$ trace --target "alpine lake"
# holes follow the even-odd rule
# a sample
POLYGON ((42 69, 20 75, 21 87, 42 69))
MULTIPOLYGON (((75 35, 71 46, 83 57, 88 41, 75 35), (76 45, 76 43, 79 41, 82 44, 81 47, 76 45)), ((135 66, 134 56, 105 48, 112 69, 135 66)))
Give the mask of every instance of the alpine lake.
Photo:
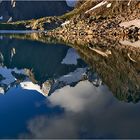
POLYGON ((77 43, 64 42, 53 38, 49 38, 36 35, 39 33, 1 33, 0 36, 0 138, 140 138, 140 66, 140 47, 137 45, 140 41, 133 42, 125 41, 113 42, 101 41, 91 45, 91 43, 86 45, 77 43))

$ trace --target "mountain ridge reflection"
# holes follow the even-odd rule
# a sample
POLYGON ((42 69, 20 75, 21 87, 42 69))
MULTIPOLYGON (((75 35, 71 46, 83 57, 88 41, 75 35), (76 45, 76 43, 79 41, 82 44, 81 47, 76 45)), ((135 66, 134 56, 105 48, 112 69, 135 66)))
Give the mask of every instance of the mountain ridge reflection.
MULTIPOLYGON (((45 36, 41 34, 38 34, 34 33, 32 34, 20 35, 14 34, 10 35, 10 38, 22 39, 22 40, 26 39, 28 40, 37 41, 45 43, 61 44, 66 45, 66 44, 74 48, 78 53, 83 60, 91 67, 94 72, 95 72, 95 70, 102 80, 109 88, 115 96, 116 97, 120 100, 122 100, 128 102, 138 102, 140 98, 140 73, 139 75, 140 69, 140 57, 139 59, 140 48, 138 47, 130 46, 128 45, 128 41, 117 40, 102 38, 93 38, 89 36, 87 36, 83 41, 83 38, 78 38, 80 39, 76 40, 77 38, 76 37, 70 38, 59 37, 57 38, 45 36), (125 46, 125 42, 127 42, 126 44, 125 46)), ((88 79, 94 83, 92 77, 94 77, 91 73, 86 72, 85 76, 81 79, 88 77, 88 79)), ((131 45, 135 45, 135 41, 133 44, 132 42, 131 45)), ((96 86, 97 82, 95 82, 96 86)))
POLYGON ((21 40, 17 39, 5 38, 3 36, 3 40, 1 40, 0 51, 0 63, 1 65, 0 70, 1 68, 0 77, 0 84, 1 88, 0 89, 2 93, 6 92, 9 88, 9 87, 14 86, 20 84, 22 88, 28 89, 32 89, 34 88, 45 96, 52 93, 52 92, 58 88, 60 88, 68 84, 72 84, 76 83, 84 77, 84 73, 86 72, 86 68, 85 70, 86 65, 80 58, 75 50, 64 45, 60 44, 45 44, 40 42, 36 42, 28 40, 21 40), (73 54, 73 59, 69 59, 69 55, 72 56, 73 54), (78 77, 74 79, 73 75, 77 76, 78 77), (7 84, 3 82, 5 81, 3 80, 7 80, 7 84), (32 83, 29 82, 31 81, 32 83))
POLYGON ((0 138, 81 138, 140 138, 139 128, 140 130, 139 121, 140 114, 139 112, 140 102, 139 104, 140 95, 139 91, 140 87, 139 59, 139 48, 134 46, 134 48, 123 45, 116 41, 101 39, 103 40, 93 39, 87 43, 80 39, 76 41, 74 39, 68 40, 52 38, 49 38, 35 34, 17 35, 9 35, 9 37, 4 35, 0 41, 0 90, 4 95, 0 95, 0 131, 1 129, 0 138), (74 56, 72 60, 70 56, 74 56))

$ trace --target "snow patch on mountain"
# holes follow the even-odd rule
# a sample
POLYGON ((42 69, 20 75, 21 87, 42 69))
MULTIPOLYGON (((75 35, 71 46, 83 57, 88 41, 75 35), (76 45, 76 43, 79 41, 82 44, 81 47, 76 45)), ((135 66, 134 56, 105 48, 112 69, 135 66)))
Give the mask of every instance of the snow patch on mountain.
POLYGON ((63 81, 65 84, 70 84, 76 82, 77 82, 83 79, 84 75, 86 75, 86 72, 87 68, 77 68, 75 71, 63 76, 58 79, 59 81, 63 81))
POLYGON ((108 8, 110 8, 112 4, 111 3, 107 4, 106 8, 107 7, 108 8))
POLYGON ((60 25, 63 26, 64 26, 70 23, 69 19, 68 21, 65 21, 65 22, 60 25))
POLYGON ((26 81, 21 83, 20 84, 21 88, 29 90, 33 90, 38 91, 38 92, 43 94, 42 90, 41 90, 39 85, 35 84, 30 81, 26 81))
POLYGON ((13 69, 9 69, 5 67, 0 67, 0 76, 1 74, 4 78, 4 79, 0 81, 0 83, 8 85, 15 81, 16 80, 14 76, 12 75, 12 71, 19 74, 24 74, 24 70, 19 70, 15 68, 13 69))
POLYGON ((84 13, 88 13, 94 10, 95 9, 100 7, 108 3, 106 2, 108 1, 103 1, 101 2, 87 11, 84 13))
POLYGON ((71 7, 74 7, 76 3, 77 0, 66 0, 67 5, 71 7))
POLYGON ((140 19, 136 19, 134 20, 133 20, 125 22, 120 23, 120 26, 123 27, 127 28, 131 26, 134 26, 140 28, 140 19))
POLYGON ((80 57, 76 51, 74 50, 76 49, 70 48, 67 53, 67 54, 63 60, 62 60, 61 64, 66 64, 71 65, 72 64, 77 65, 77 61, 80 57))
POLYGON ((123 45, 126 45, 134 47, 140 47, 140 40, 136 41, 137 42, 132 42, 125 40, 119 42, 123 45))

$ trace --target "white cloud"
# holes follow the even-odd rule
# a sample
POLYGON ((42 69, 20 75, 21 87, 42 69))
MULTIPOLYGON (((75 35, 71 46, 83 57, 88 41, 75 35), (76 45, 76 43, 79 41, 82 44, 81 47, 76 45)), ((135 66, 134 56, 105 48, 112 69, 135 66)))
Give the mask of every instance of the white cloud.
POLYGON ((103 91, 99 91, 103 89, 99 88, 97 88, 93 86, 90 82, 86 81, 82 81, 78 84, 73 88, 74 87, 67 86, 59 90, 58 90, 52 94, 49 98, 50 102, 51 100, 52 105, 58 105, 64 108, 69 111, 77 112, 82 111, 87 104, 88 103, 88 105, 91 101, 92 102, 96 101, 99 96, 102 96, 99 94, 103 91), (92 97, 93 95, 94 97, 94 98, 92 97), (95 95, 96 93, 96 97, 95 95), (88 100, 88 102, 86 101, 88 100))
POLYGON ((106 86, 94 87, 89 81, 83 81, 78 83, 75 87, 71 87, 67 86, 60 90, 56 91, 53 95, 49 97, 49 100, 52 105, 53 106, 57 105, 65 109, 64 113, 59 115, 50 117, 46 116, 39 116, 32 120, 28 124, 28 128, 29 132, 28 136, 35 138, 80 138, 82 133, 82 137, 89 138, 93 137, 96 138, 140 138, 140 134, 139 132, 140 126, 138 125, 140 121, 139 122, 140 115, 139 110, 140 104, 125 103, 116 100, 110 92, 106 86))

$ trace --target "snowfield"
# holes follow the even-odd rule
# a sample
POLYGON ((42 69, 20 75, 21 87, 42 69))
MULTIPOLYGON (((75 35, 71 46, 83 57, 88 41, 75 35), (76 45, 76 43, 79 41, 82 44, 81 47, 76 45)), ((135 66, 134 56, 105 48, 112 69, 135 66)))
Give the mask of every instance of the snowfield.
POLYGON ((69 84, 80 81, 80 79, 81 81, 84 76, 85 74, 86 76, 86 72, 87 68, 77 68, 74 72, 70 72, 70 73, 59 78, 58 81, 62 81, 66 84, 69 84))
POLYGON ((63 26, 64 26, 70 23, 69 19, 68 21, 65 21, 65 22, 60 25, 63 26))
POLYGON ((135 42, 131 42, 126 40, 122 41, 119 42, 123 45, 126 45, 134 47, 140 47, 140 40, 135 42))
POLYGON ((120 23, 120 26, 123 27, 128 28, 126 27, 134 26, 140 28, 140 19, 134 19, 136 20, 127 21, 129 22, 124 22, 120 23))

